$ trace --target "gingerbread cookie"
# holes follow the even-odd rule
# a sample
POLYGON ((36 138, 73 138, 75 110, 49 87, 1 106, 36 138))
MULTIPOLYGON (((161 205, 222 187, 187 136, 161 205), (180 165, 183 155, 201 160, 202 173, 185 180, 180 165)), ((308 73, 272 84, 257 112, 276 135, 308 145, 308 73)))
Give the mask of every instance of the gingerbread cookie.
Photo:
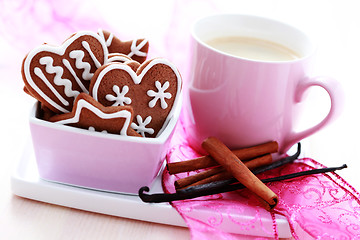
POLYGON ((49 121, 50 118, 56 115, 56 114, 44 105, 43 104, 39 102, 39 107, 37 111, 37 116, 39 119, 43 119, 44 120, 49 121))
POLYGON ((140 65, 140 63, 138 62, 133 60, 124 54, 118 53, 110 53, 108 56, 108 63, 125 63, 130 66, 133 70, 135 72, 140 65))
POLYGON ((132 107, 128 106, 121 106, 105 107, 96 101, 88 94, 84 93, 80 93, 77 97, 75 101, 73 110, 71 112, 58 115, 51 117, 49 121, 59 124, 67 125, 84 129, 87 129, 91 131, 96 131, 116 134, 134 136, 140 136, 130 127, 133 117, 133 111, 132 107))
POLYGON ((122 41, 115 36, 114 35, 114 34, 104 30, 100 29, 98 31, 99 36, 103 39, 106 44, 108 48, 109 53, 121 53, 126 55, 132 59, 140 63, 143 63, 146 59, 149 46, 148 40, 144 39, 135 39, 131 41, 122 41))
POLYGON ((25 85, 27 91, 51 110, 57 113, 63 113, 70 112, 73 106, 73 102, 79 93, 83 92, 87 93, 90 81, 96 69, 106 63, 108 56, 108 52, 107 47, 98 34, 86 31, 76 33, 69 38, 60 46, 53 46, 45 44, 34 49, 25 57, 22 66, 22 75, 25 85))
POLYGON ((90 93, 95 99, 105 106, 132 106, 134 110, 134 119, 131 127, 143 136, 150 137, 158 137, 166 126, 172 115, 177 102, 180 96, 181 87, 182 83, 180 74, 174 65, 165 59, 158 58, 144 62, 135 72, 128 64, 114 63, 108 64, 103 66, 97 70, 90 84, 90 93))
POLYGON ((126 55, 121 53, 109 53, 108 55, 108 59, 107 63, 117 62, 122 63, 129 62, 127 61, 132 61, 132 59, 126 55))

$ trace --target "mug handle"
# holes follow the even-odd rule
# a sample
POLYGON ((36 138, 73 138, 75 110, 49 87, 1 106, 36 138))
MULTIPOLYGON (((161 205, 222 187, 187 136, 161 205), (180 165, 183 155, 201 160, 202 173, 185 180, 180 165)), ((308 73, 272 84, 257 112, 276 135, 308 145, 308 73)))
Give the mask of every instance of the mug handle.
POLYGON ((318 86, 324 89, 328 94, 330 98, 331 104, 330 109, 327 115, 321 122, 314 126, 308 129, 304 130, 300 132, 291 132, 288 136, 284 141, 283 147, 280 150, 281 153, 284 153, 295 144, 301 140, 309 136, 318 131, 334 120, 339 116, 342 109, 344 96, 343 91, 339 83, 335 80, 329 77, 318 76, 316 77, 308 78, 298 84, 295 95, 294 100, 294 104, 301 102, 305 92, 309 88, 313 86, 318 86))

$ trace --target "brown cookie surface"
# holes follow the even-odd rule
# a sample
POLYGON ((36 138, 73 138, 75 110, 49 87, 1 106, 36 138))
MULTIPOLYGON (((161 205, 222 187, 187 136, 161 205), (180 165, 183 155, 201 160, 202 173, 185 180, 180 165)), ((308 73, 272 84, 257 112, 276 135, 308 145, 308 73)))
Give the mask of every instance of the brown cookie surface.
POLYGON ((34 49, 25 57, 22 66, 22 75, 25 85, 27 91, 52 111, 58 113, 62 113, 71 112, 75 98, 82 92, 88 93, 90 81, 95 71, 107 61, 108 55, 108 51, 106 46, 102 39, 96 33, 85 31, 74 33, 70 38, 68 38, 61 46, 53 46, 45 44, 34 49))
POLYGON ((99 29, 98 32, 99 36, 104 40, 108 48, 109 53, 119 53, 124 54, 134 60, 140 63, 143 63, 146 59, 148 51, 149 45, 148 41, 145 39, 136 39, 129 41, 122 41, 118 38, 112 33, 105 30, 99 29))
POLYGON ((48 120, 58 124, 61 124, 89 130, 92 131, 104 132, 123 135, 134 136, 140 136, 130 127, 133 117, 133 109, 129 106, 122 106, 106 107, 102 105, 96 101, 88 94, 84 93, 80 93, 76 99, 74 105, 72 112, 58 115, 52 117, 48 120))
POLYGON ((130 66, 133 70, 134 71, 138 70, 137 69, 141 64, 138 62, 133 60, 127 56, 123 54, 117 53, 111 53, 108 55, 108 59, 107 63, 125 63, 130 66))
POLYGON ((105 106, 132 106, 134 110, 134 119, 131 127, 143 136, 150 137, 154 137, 159 136, 166 126, 171 117, 177 102, 180 96, 181 87, 182 83, 180 74, 174 65, 165 59, 159 58, 147 61, 139 66, 135 72, 128 64, 114 63, 108 64, 103 66, 97 70, 91 82, 89 92, 95 99, 105 106))
POLYGON ((128 61, 132 61, 132 59, 126 55, 121 53, 110 53, 109 52, 108 59, 107 63, 117 62, 122 63, 124 63, 128 61))

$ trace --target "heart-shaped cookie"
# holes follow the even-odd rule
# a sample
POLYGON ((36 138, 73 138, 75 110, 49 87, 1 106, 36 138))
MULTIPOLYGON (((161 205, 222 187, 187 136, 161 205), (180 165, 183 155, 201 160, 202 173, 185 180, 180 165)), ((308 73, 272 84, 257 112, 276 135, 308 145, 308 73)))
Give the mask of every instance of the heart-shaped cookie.
POLYGON ((97 70, 90 84, 89 92, 95 99, 105 106, 132 106, 134 110, 134 119, 131 127, 143 136, 150 137, 155 137, 160 135, 166 126, 172 115, 175 107, 180 96, 181 87, 182 83, 180 74, 175 66, 166 59, 158 58, 152 60, 146 61, 137 68, 136 73, 127 63, 111 63, 103 66, 97 70))
POLYGON ((104 30, 100 29, 98 31, 99 36, 105 41, 108 48, 109 53, 119 53, 124 54, 131 58, 132 59, 140 63, 143 63, 146 59, 148 51, 149 45, 148 41, 145 39, 136 39, 129 41, 122 41, 114 35, 114 34, 104 30))
POLYGON ((34 49, 25 57, 22 66, 22 74, 26 89, 30 94, 36 98, 51 110, 57 113, 65 113, 71 111, 75 99, 79 93, 83 92, 87 93, 91 79, 96 69, 106 63, 108 56, 108 51, 104 41, 96 33, 85 31, 75 33, 60 46, 53 46, 45 44, 34 49))
POLYGON ((122 63, 129 62, 127 61, 132 61, 132 59, 126 55, 121 53, 109 53, 108 55, 108 59, 107 63, 117 62, 122 63))
POLYGON ((135 61, 123 54, 117 53, 111 53, 108 55, 108 59, 107 63, 125 63, 131 67, 135 72, 140 65, 140 63, 139 62, 135 61))
POLYGON ((129 106, 117 106, 105 107, 96 101, 88 94, 84 93, 80 93, 75 100, 73 108, 71 112, 57 115, 50 118, 49 121, 59 124, 67 125, 80 128, 87 129, 91 131, 96 131, 123 135, 134 136, 140 136, 130 127, 133 117, 133 109, 129 106))

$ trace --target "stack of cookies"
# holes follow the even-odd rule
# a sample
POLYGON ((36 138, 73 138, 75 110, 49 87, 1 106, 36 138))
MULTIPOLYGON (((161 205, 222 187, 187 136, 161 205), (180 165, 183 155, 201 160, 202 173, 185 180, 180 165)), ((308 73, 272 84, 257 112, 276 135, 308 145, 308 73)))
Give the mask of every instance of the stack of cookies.
POLYGON ((158 137, 162 132, 171 118, 175 107, 180 96, 182 82, 180 74, 175 66, 165 58, 146 59, 149 46, 147 39, 137 39, 130 41, 122 41, 110 32, 99 30, 98 33, 87 31, 81 31, 74 34, 59 46, 44 44, 30 51, 24 59, 22 66, 22 75, 25 85, 24 90, 40 102, 41 110, 40 118, 47 121, 94 131, 131 136, 148 137, 158 137))

